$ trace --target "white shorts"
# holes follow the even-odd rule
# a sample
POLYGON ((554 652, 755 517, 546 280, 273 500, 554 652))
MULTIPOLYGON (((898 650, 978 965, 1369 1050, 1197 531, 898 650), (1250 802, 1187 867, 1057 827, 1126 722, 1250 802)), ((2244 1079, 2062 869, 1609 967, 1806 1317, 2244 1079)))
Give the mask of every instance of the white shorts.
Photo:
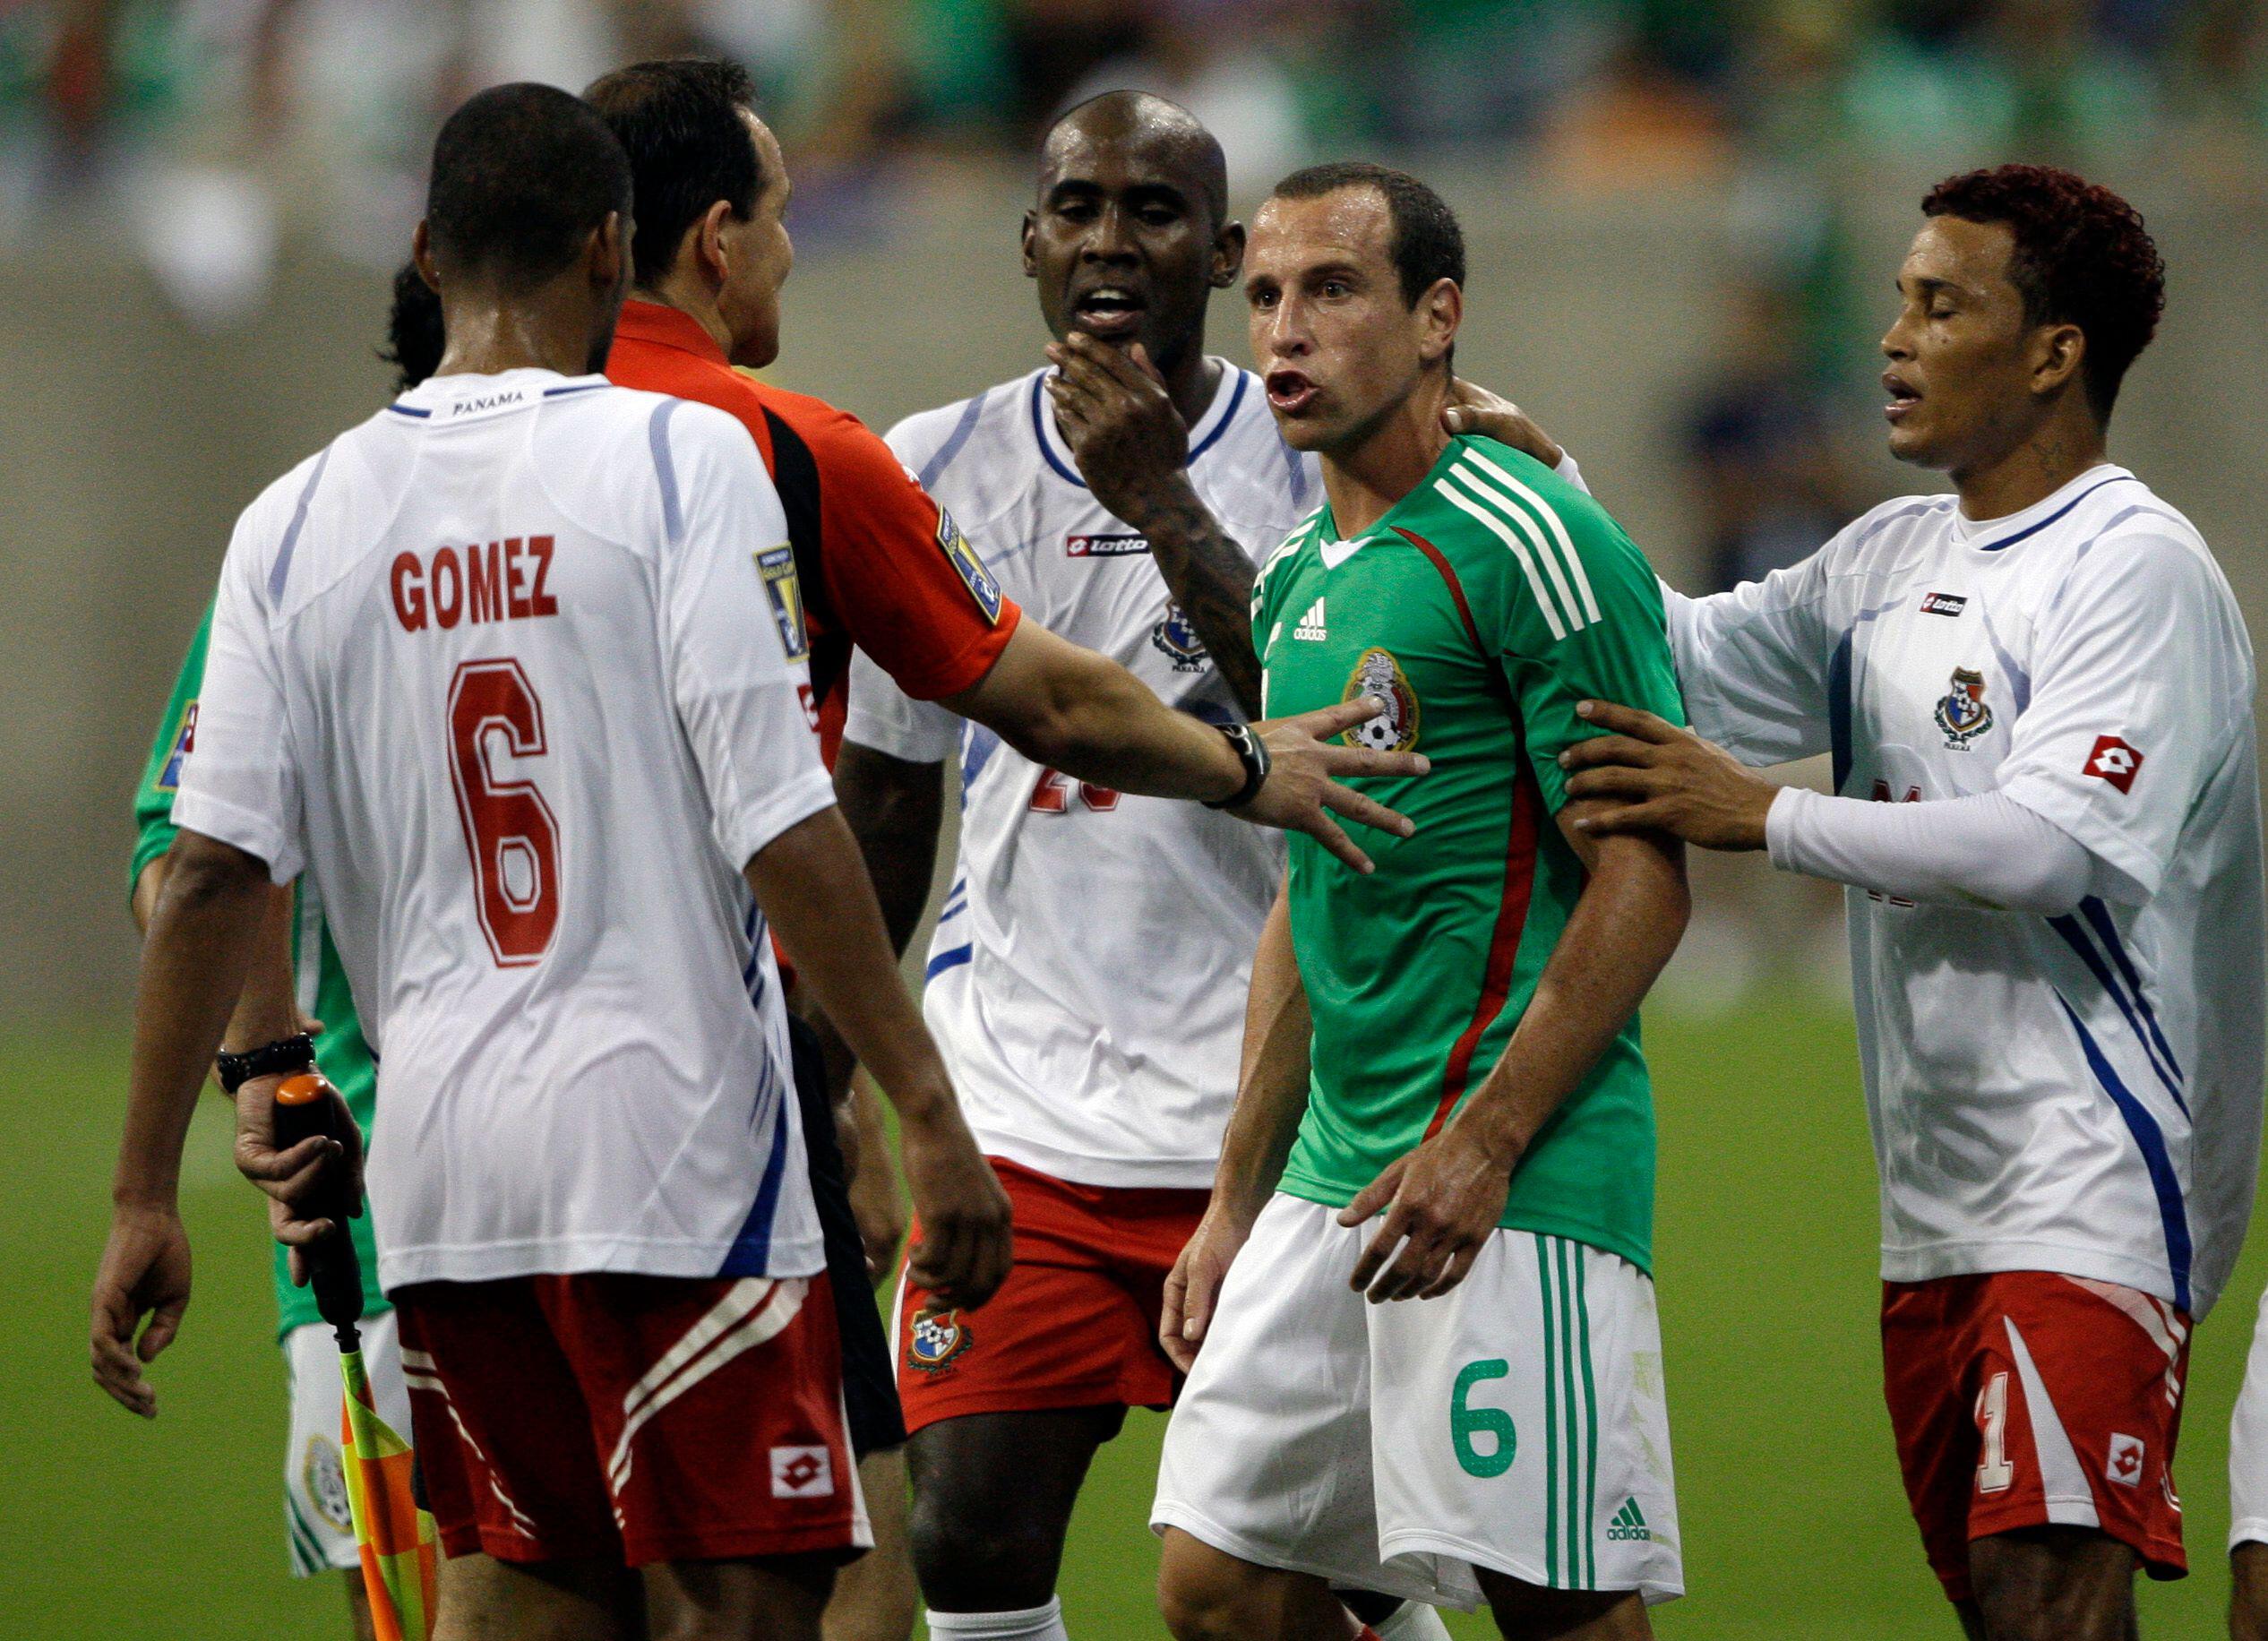
POLYGON ((2268 1293, 2264 1293, 2240 1393, 2233 1413, 2229 1453, 2231 1520, 2229 1549, 2247 1542, 2268 1542, 2268 1293))
MULTIPOLYGON (((289 1557, 293 1573, 305 1577, 329 1568, 355 1569, 359 1564, 348 1497, 340 1439, 344 1394, 335 1334, 319 1322, 293 1328, 281 1342, 288 1384, 290 1426, 285 1462, 285 1498, 289 1557)), ((395 1313, 390 1310, 365 1319, 361 1325, 363 1355, 379 1416, 390 1428, 407 1436, 411 1420, 397 1336, 395 1313)))
POLYGON ((1657 1318, 1651 1279, 1622 1259, 1564 1239, 1508 1230, 1494 1233, 1461 1285, 1441 1298, 1372 1305, 1347 1285, 1374 1225, 1339 1227, 1336 1209, 1280 1194, 1267 1206, 1227 1275, 1207 1336, 1167 1429, 1152 1527, 1174 1527, 1242 1560, 1467 1611, 1482 1601, 1474 1568, 1491 1569, 1541 1587, 1639 1591, 1650 1603, 1683 1594, 1657 1318))

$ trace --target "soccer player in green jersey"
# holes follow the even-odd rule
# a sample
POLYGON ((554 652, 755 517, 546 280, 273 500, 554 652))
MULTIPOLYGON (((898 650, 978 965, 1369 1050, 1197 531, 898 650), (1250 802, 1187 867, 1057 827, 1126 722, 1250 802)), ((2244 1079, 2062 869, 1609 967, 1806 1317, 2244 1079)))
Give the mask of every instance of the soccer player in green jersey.
MULTIPOLYGON (((333 1568, 343 1570, 354 1635, 373 1634, 349 1511, 339 1438, 342 1392, 336 1341, 319 1318, 312 1289, 293 1284, 286 1247, 273 1248, 279 1340, 289 1386, 289 1432, 284 1464, 286 1524, 290 1566, 302 1577, 333 1568)), ((299 1012, 322 1024, 314 1046, 319 1070, 339 1090, 365 1138, 373 1118, 376 1068, 361 1030, 345 974, 318 907, 303 885, 299 894, 279 889, 277 915, 288 928, 276 930, 270 963, 280 970, 289 950, 289 977, 269 975, 274 984, 292 984, 299 1012)), ((156 901, 175 833, 170 816, 181 768, 193 745, 210 619, 210 606, 184 659, 136 795, 137 836, 131 869, 134 914, 144 927, 156 901)), ((360 1261, 365 1297, 364 1355, 381 1417, 396 1431, 408 1431, 409 1415, 391 1306, 382 1291, 368 1214, 348 1223, 360 1261)), ((442 349, 437 301, 407 264, 395 283, 387 359, 398 365, 404 390, 429 376, 442 349)))
MULTIPOLYGON (((342 1391, 337 1344, 319 1318, 312 1288, 293 1284, 286 1246, 273 1248, 279 1342, 289 1385, 289 1436, 285 1456, 286 1524, 291 1568, 303 1577, 333 1568, 343 1569, 357 1635, 370 1634, 339 1437, 342 1391)), ((339 1091, 365 1138, 372 1120, 376 1073, 357 1018, 346 977, 317 906, 304 886, 298 895, 279 890, 279 916, 288 916, 292 972, 299 1013, 323 1024, 315 1046, 318 1069, 339 1091)), ((182 763, 193 744, 210 618, 209 607, 185 659, 135 801, 138 834, 133 862, 134 910, 141 923, 154 906, 175 832, 169 815, 182 763)), ((361 1264, 365 1300, 364 1351, 380 1416, 395 1430, 407 1430, 409 1414, 391 1306, 379 1287, 370 1216, 366 1214, 348 1223, 361 1264)))
POLYGON ((1678 846, 1644 834, 1596 843, 1578 830, 1555 756, 1589 731, 1575 709, 1585 698, 1637 699, 1670 719, 1681 716, 1654 574, 1615 522, 1576 486, 1506 445, 1444 431, 1465 262, 1456 218, 1422 183, 1379 167, 1347 165, 1302 170, 1281 184, 1256 218, 1245 269, 1254 358, 1287 442, 1319 453, 1327 503, 1266 564, 1254 589, 1254 631, 1270 712, 1371 696, 1386 709, 1347 739, 1429 757, 1430 775, 1367 784, 1417 822, 1413 837, 1374 838, 1375 875, 1359 876, 1299 838, 1253 969, 1241 1083, 1208 1211, 1168 1284, 1162 1342, 1191 1374, 1169 1430, 1153 1522, 1165 1535, 1160 1602, 1180 1640, 1343 1636, 1332 1581, 1469 1609, 1485 1599, 1507 1637, 1647 1636, 1644 1602, 1680 1594, 1681 1577, 1650 1258, 1654 1125, 1634 1010, 1682 933, 1688 902, 1678 846))

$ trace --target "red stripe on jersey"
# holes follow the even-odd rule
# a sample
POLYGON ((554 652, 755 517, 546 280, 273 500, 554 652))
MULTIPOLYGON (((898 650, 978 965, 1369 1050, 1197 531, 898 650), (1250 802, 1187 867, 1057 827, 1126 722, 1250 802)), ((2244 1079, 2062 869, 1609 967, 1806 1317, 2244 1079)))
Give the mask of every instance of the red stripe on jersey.
MULTIPOLYGON (((1429 1140, 1438 1133, 1470 1086, 1472 1068, 1480 1043, 1504 1009, 1530 904, 1542 809, 1541 791, 1527 767, 1522 727, 1515 711, 1512 726, 1522 743, 1516 750, 1516 776, 1508 835, 1505 875, 1474 1016, 1454 1044, 1445 1067, 1441 1096, 1423 1137, 1429 1140)), ((1493 672, 1499 664, 1481 639, 1459 579, 1440 549, 1411 530, 1396 526, 1396 532, 1422 552, 1442 578, 1481 662, 1493 672)))

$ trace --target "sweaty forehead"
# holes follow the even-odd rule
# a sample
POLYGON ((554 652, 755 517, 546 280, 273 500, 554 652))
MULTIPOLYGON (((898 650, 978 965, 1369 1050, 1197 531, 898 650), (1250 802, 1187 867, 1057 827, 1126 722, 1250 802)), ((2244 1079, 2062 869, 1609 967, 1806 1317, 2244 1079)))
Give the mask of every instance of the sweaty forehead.
POLYGON ((1929 218, 1916 235, 1901 270, 1905 279, 1937 280, 1984 293, 2003 286, 2013 291, 2008 265, 2015 244, 2013 234, 2005 224, 1976 222, 1949 215, 1929 218))
POLYGON ((1374 187, 1346 187, 1316 198, 1270 197, 1254 219, 1247 260, 1250 271, 1267 265, 1276 271, 1327 262, 1387 264, 1391 259, 1393 224, 1385 199, 1374 187))
POLYGON ((1084 121, 1073 118, 1056 126, 1042 155, 1037 185, 1042 194, 1064 183, 1082 183, 1110 190, 1147 185, 1170 187, 1194 200, 1206 196, 1206 171, 1201 141, 1196 133, 1150 121, 1112 119, 1084 121))

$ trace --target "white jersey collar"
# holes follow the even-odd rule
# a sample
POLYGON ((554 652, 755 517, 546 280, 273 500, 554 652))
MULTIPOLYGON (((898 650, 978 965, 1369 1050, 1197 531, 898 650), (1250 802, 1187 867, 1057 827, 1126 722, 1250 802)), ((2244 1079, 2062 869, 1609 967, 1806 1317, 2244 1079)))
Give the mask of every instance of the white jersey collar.
POLYGON ((1953 537, 1958 543, 1981 552, 1998 552, 2034 535, 2062 519, 2087 495, 2108 485, 2135 481, 2133 473, 2107 461, 2087 469, 2043 499, 2017 512, 1989 520, 1969 520, 1955 507, 1951 515, 1953 537))
MULTIPOLYGON (((1211 401, 1197 425, 1190 430, 1188 466, 1192 467, 1217 443, 1233 420, 1251 386, 1250 374, 1224 359, 1207 355, 1208 360, 1220 365, 1223 373, 1211 401)), ((1031 422, 1042 454, 1057 476, 1080 489, 1087 488, 1054 420, 1045 390, 1046 380, 1055 372, 1050 367, 1035 373, 1030 381, 1028 405, 1031 422)))
POLYGON ((546 400, 609 386, 603 374, 571 377, 547 369, 527 367, 489 374, 466 374, 433 377, 413 388, 387 408, 396 415, 433 424, 453 423, 522 409, 546 400))

